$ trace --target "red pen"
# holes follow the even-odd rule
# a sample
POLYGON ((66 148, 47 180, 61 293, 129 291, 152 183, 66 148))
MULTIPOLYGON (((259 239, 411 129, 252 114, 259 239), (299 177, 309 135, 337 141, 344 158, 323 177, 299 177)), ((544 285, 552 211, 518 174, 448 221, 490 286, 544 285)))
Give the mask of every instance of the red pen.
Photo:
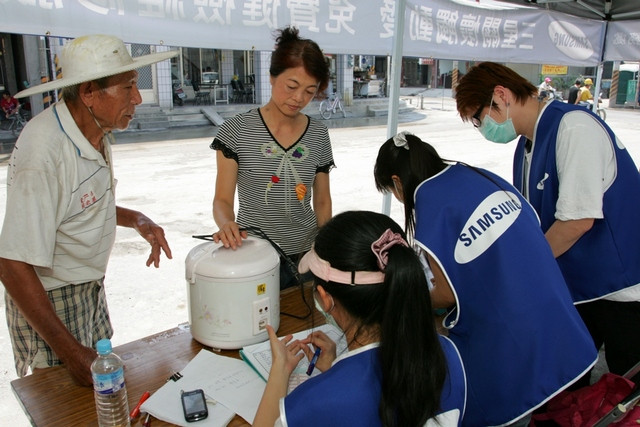
POLYGON ((142 396, 137 404, 133 410, 131 411, 130 416, 131 419, 134 419, 138 417, 140 413, 140 408, 143 403, 150 397, 150 392, 146 391, 142 396))

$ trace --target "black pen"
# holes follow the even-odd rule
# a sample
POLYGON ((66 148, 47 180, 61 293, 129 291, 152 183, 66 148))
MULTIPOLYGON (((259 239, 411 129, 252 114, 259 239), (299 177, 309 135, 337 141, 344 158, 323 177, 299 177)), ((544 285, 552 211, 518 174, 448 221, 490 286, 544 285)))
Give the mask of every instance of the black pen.
POLYGON ((309 364, 309 366, 306 372, 309 376, 311 375, 314 369, 322 349, 318 348, 315 351, 313 356, 309 364))

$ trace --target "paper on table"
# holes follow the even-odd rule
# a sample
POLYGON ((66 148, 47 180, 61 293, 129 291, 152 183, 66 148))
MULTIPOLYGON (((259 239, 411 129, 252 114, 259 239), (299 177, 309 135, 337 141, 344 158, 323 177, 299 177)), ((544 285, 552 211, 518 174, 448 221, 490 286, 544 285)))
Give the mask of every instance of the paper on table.
MULTIPOLYGON (((168 381, 165 385, 155 392, 150 398, 145 401, 141 407, 141 412, 147 412, 156 418, 174 424, 185 427, 194 425, 185 420, 180 398, 180 390, 191 390, 191 388, 184 388, 181 382, 168 381)), ((205 420, 198 421, 198 426, 217 427, 225 427, 235 415, 235 413, 220 403, 213 404, 207 403, 208 416, 205 420)))
POLYGON ((260 378, 248 365, 240 360, 218 355, 206 350, 201 350, 181 372, 182 378, 175 382, 170 381, 153 394, 142 406, 141 411, 147 411, 157 418, 172 422, 180 421, 179 425, 193 425, 193 423, 186 424, 182 412, 180 400, 180 390, 203 389, 207 397, 218 401, 216 405, 208 405, 209 413, 208 419, 219 417, 219 424, 206 424, 202 421, 197 425, 226 425, 232 417, 236 413, 252 424, 266 384, 260 378), (222 407, 232 414, 226 414, 218 407, 222 407), (178 408, 177 414, 170 408, 178 408), (169 421, 169 416, 178 418, 169 421))
MULTIPOLYGON (((272 362, 272 355, 269 341, 247 346, 240 350, 240 355, 249 365, 255 369, 265 382, 267 381, 272 362)), ((293 334, 293 340, 306 338, 309 334, 315 330, 323 331, 326 334, 337 344, 336 352, 339 355, 346 351, 347 345, 343 332, 328 323, 320 326, 293 334)), ((292 373, 289 382, 288 392, 291 392, 296 387, 310 377, 306 373, 309 363, 307 359, 303 358, 292 373)), ((316 369, 311 376, 319 375, 320 371, 316 369)))

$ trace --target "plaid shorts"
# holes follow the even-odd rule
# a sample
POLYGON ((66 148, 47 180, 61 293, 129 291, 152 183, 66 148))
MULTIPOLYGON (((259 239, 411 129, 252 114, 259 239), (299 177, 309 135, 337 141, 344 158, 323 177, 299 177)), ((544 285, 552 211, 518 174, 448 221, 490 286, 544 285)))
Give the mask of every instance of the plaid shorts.
MULTIPOLYGON (((82 345, 94 348, 98 340, 105 338, 111 338, 113 331, 109 316, 102 278, 101 280, 66 286, 48 291, 47 294, 58 316, 69 331, 82 345)), ((45 368, 63 364, 49 346, 30 326, 20 312, 6 291, 5 293, 6 315, 8 327, 12 343, 17 374, 20 378, 28 374, 28 367, 35 368, 45 368)))

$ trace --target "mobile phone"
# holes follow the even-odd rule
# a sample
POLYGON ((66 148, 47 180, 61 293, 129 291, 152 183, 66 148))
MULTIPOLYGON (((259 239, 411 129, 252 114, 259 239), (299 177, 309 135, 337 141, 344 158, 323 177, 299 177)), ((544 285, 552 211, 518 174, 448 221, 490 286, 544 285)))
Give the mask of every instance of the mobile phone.
POLYGON ((208 414, 205 395, 202 389, 198 389, 190 391, 181 391, 181 398, 185 419, 188 422, 192 422, 201 420, 207 418, 208 414))

